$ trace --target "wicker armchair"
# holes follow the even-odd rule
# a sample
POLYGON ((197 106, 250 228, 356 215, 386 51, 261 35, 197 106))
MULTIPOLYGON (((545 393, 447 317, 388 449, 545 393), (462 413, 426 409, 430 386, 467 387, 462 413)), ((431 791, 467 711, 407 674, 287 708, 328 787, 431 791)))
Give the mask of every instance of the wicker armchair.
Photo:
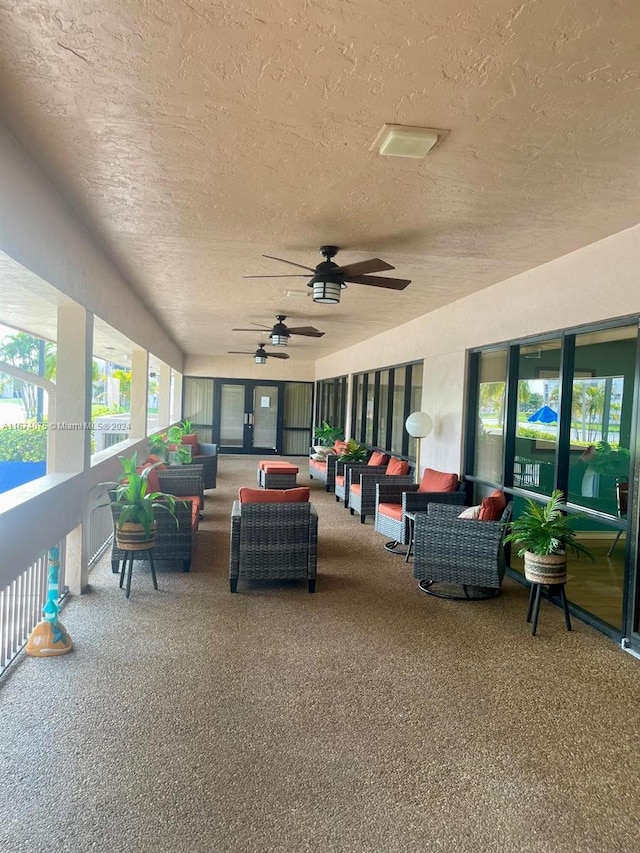
POLYGON ((386 480, 376 485, 375 530, 385 535, 392 541, 388 544, 400 544, 409 545, 411 533, 409 521, 406 517, 406 512, 416 512, 425 511, 430 503, 452 504, 460 507, 464 506, 466 499, 466 491, 462 483, 457 491, 451 492, 418 492, 418 484, 404 485, 394 485, 387 483, 386 480))
POLYGON ((241 503, 237 500, 233 505, 231 517, 230 569, 229 573, 231 593, 236 593, 239 579, 247 580, 264 579, 307 579, 309 593, 315 592, 317 560, 317 536, 318 518, 316 510, 310 502, 286 503, 241 503))
POLYGON ((509 501, 498 521, 484 521, 457 518, 461 507, 429 503, 427 512, 418 512, 415 517, 414 532, 414 554, 413 573, 423 591, 441 597, 468 600, 492 597, 499 592, 505 572, 504 537, 513 506, 509 501), (462 587, 463 595, 448 591, 448 587, 443 591, 431 587, 435 582, 462 587))
POLYGON ((352 481, 357 482, 356 474, 367 471, 371 473, 383 474, 386 470, 387 464, 381 465, 370 465, 366 462, 343 462, 338 458, 336 466, 335 491, 336 501, 344 500, 344 507, 350 506, 349 501, 350 485, 352 481), (352 471, 354 479, 352 480, 352 471))
MULTIPOLYGON (((324 460, 315 460, 309 457, 309 478, 318 480, 325 485, 325 489, 328 493, 333 490, 335 486, 336 466, 337 456, 332 454, 327 456, 324 460)), ((313 447, 310 451, 313 452, 313 447)))
MULTIPOLYGON (((153 554, 154 563, 181 561, 184 573, 190 571, 192 556, 199 517, 199 497, 202 487, 202 474, 200 466, 181 466, 182 470, 170 469, 158 472, 161 481, 161 490, 177 496, 174 513, 175 519, 168 513, 161 511, 156 513, 157 526, 153 554)), ((125 555, 117 546, 114 534, 111 559, 113 573, 117 573, 125 555)), ((115 528, 120 512, 120 507, 112 504, 111 509, 115 528)))
POLYGON ((362 471, 357 471, 350 472, 349 497, 349 508, 351 514, 359 514, 361 524, 365 523, 367 515, 375 515, 377 500, 377 488, 378 484, 408 488, 412 486, 414 478, 413 468, 411 465, 407 475, 386 475, 386 466, 380 472, 373 468, 362 471))
POLYGON ((202 466, 204 484, 204 489, 212 489, 216 488, 216 482, 218 462, 217 444, 209 443, 205 443, 199 440, 197 435, 191 434, 182 437, 182 443, 189 444, 197 450, 197 454, 192 452, 191 464, 202 466))

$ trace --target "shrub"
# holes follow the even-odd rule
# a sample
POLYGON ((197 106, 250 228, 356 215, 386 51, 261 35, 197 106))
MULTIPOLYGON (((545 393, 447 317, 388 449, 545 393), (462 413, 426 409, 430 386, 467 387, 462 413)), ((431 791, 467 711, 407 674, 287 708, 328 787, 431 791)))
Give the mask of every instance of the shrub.
POLYGON ((15 461, 34 462, 46 460, 47 436, 46 425, 25 424, 26 429, 4 426, 0 427, 0 461, 15 461))

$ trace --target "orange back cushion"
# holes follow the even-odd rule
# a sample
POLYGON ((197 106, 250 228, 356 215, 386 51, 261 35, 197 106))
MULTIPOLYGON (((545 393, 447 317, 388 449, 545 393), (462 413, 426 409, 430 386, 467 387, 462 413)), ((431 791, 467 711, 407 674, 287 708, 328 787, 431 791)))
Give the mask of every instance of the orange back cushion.
POLYGON ((152 492, 160 491, 160 483, 159 479, 158 474, 155 468, 147 466, 143 466, 136 469, 138 473, 142 474, 145 469, 148 471, 147 480, 148 486, 148 490, 152 492))
POLYGON ((407 475, 409 470, 409 461, 401 460, 395 457, 391 457, 386 469, 386 475, 390 476, 393 475, 407 475))
POLYGON ((157 455, 151 454, 146 459, 144 464, 155 465, 157 470, 167 470, 167 465, 157 455))
POLYGON ((484 521, 486 520, 495 521, 499 520, 506 506, 506 499, 504 494, 498 490, 494 490, 490 495, 482 500, 480 512, 478 516, 478 520, 484 521))
POLYGON ((369 459, 367 464, 371 466, 379 466, 387 464, 390 458, 385 454, 379 451, 374 451, 369 459))
POLYGON ((459 479, 457 474, 437 471, 433 469, 425 468, 418 490, 418 492, 451 492, 456 491, 459 485, 459 479))
POLYGON ((333 449, 338 456, 345 452, 347 448, 347 442, 343 440, 336 440, 334 444, 333 449))
POLYGON ((189 434, 187 435, 183 435, 181 439, 181 444, 192 446, 192 456, 198 455, 199 451, 199 447, 198 436, 195 434, 189 434))
POLYGON ((273 489, 256 489, 242 486, 239 490, 239 497, 240 503, 278 503, 305 502, 309 501, 310 491, 309 487, 300 487, 292 489, 283 490, 273 489))

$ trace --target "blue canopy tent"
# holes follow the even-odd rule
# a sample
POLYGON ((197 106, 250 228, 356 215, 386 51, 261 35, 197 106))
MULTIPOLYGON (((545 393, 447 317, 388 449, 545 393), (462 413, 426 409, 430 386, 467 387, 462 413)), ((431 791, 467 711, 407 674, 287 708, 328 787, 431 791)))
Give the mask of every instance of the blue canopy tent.
POLYGON ((545 404, 530 416, 527 419, 528 422, 551 423, 557 422, 558 416, 556 412, 547 405, 545 404))

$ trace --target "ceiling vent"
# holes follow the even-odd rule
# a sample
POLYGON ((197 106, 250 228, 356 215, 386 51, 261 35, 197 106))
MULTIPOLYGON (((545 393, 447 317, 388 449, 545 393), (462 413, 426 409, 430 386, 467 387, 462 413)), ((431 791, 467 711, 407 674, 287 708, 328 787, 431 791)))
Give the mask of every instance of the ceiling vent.
POLYGON ((448 130, 420 127, 416 127, 391 124, 385 124, 369 150, 378 148, 381 155, 419 159, 423 158, 437 148, 448 134, 448 130))

